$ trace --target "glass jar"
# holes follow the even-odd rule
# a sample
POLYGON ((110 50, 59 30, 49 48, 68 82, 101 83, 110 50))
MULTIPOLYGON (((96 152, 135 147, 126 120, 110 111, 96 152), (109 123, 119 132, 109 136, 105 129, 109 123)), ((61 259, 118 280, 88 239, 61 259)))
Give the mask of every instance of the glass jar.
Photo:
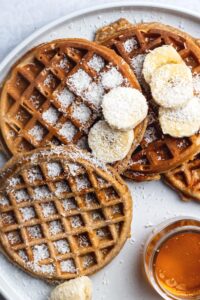
POLYGON ((144 251, 144 266, 146 275, 148 280, 152 286, 160 295, 164 299, 176 299, 180 300, 187 299, 200 299, 200 223, 200 219, 189 217, 183 217, 181 218, 174 218, 162 223, 155 228, 146 243, 144 251), (176 279, 181 278, 183 282, 188 281, 188 284, 180 284, 176 279), (189 274, 195 274, 193 279, 189 274), (183 272, 186 268, 189 272, 183 272), (188 270, 193 267, 195 270, 188 270), (194 284, 194 289, 187 287, 193 287, 194 284), (190 259, 192 262, 190 265, 190 259))

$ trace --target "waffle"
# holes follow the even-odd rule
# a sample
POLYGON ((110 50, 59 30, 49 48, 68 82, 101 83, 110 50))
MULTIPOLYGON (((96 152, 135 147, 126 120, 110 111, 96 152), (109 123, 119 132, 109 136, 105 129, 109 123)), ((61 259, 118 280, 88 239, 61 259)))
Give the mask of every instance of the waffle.
MULTIPOLYGON (((29 151, 39 147, 47 146, 52 144, 57 145, 73 143, 80 147, 87 149, 87 138, 90 127, 98 120, 102 118, 100 107, 103 94, 107 92, 112 88, 118 86, 129 86, 140 89, 139 83, 130 68, 121 57, 117 56, 114 52, 107 48, 86 40, 78 39, 62 39, 41 45, 31 50, 20 59, 14 66, 5 80, 1 93, 0 106, 0 117, 2 134, 9 151, 13 154, 29 151)), ((136 146, 141 139, 146 127, 146 119, 135 130, 135 140, 129 153, 123 161, 117 162, 114 166, 119 172, 126 167, 130 157, 136 146)))
POLYGON ((108 264, 118 253, 129 236, 132 214, 132 200, 127 186, 114 169, 99 162, 86 151, 79 150, 73 146, 60 146, 51 148, 36 149, 25 154, 18 154, 7 163, 0 175, 0 239, 3 251, 10 260, 27 272, 42 279, 53 282, 71 279, 79 276, 92 274, 108 264))
POLYGON ((190 36, 172 27, 156 23, 139 24, 133 25, 124 19, 120 20, 99 30, 96 35, 96 41, 114 50, 117 54, 121 55, 124 59, 134 70, 142 86, 150 105, 149 121, 145 135, 140 145, 132 155, 128 168, 123 175, 133 180, 139 181, 157 179, 159 178, 159 174, 164 173, 178 166, 188 160, 200 150, 200 135, 195 135, 188 138, 174 138, 167 135, 163 135, 157 117, 157 108, 152 99, 151 94, 141 75, 141 71, 144 58, 148 51, 155 48, 166 44, 170 44, 174 46, 188 66, 192 68, 193 73, 200 73, 200 48, 190 36))
POLYGON ((183 164, 175 169, 170 171, 163 176, 164 181, 168 184, 174 189, 178 192, 183 200, 187 201, 191 199, 195 200, 200 201, 200 154, 198 154, 194 159, 184 164, 183 164))
POLYGON ((151 181, 160 180, 161 177, 160 174, 147 174, 143 172, 135 172, 131 170, 128 168, 126 171, 126 175, 122 174, 128 179, 133 180, 136 182, 151 181))

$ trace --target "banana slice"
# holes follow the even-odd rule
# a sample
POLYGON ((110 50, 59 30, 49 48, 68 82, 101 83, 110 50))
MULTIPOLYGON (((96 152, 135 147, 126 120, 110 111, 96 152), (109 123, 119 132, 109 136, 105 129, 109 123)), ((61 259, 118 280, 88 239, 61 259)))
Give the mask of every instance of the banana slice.
POLYGON ((88 136, 88 140, 89 146, 96 157, 102 161, 106 163, 112 163, 119 160, 123 159, 128 153, 131 147, 132 143, 134 139, 134 134, 133 130, 126 131, 119 131, 112 128, 104 121, 98 121, 91 129, 88 136))
POLYGON ((193 97, 193 91, 192 74, 190 69, 184 64, 168 64, 159 68, 154 72, 152 76, 152 80, 150 84, 152 95, 156 103, 161 106, 167 108, 178 108, 186 105, 189 100, 193 97))
POLYGON ((144 120, 147 115, 148 111, 148 107, 147 102, 145 98, 141 92, 136 89, 127 87, 118 87, 113 89, 103 97, 102 107, 103 113, 105 119, 112 128, 124 131, 126 131, 134 128, 140 123, 144 120))
POLYGON ((151 82, 152 75, 156 69, 162 66, 163 65, 172 63, 174 64, 178 64, 183 62, 181 57, 177 51, 176 52, 175 48, 170 45, 164 45, 153 50, 146 55, 143 66, 143 71, 142 71, 144 78, 147 83, 151 82))
POLYGON ((66 283, 61 284, 54 289, 51 294, 50 300, 91 300, 92 298, 92 285, 91 281, 88 277, 84 276, 68 281, 64 282, 66 283))
POLYGON ((197 132, 200 128, 200 101, 197 97, 193 97, 185 107, 178 109, 168 109, 160 107, 159 110, 159 119, 162 130, 164 134, 168 134, 174 137, 187 137, 191 136, 197 132))

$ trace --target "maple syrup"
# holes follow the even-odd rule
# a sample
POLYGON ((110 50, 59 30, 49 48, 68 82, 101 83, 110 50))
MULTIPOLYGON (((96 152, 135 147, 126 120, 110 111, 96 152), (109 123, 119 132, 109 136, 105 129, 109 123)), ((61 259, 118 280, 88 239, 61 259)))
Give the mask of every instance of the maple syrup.
POLYGON ((151 236, 146 244, 144 256, 145 269, 148 280, 160 295, 165 299, 200 299, 200 220, 188 218, 180 219, 176 218, 160 225, 151 236))

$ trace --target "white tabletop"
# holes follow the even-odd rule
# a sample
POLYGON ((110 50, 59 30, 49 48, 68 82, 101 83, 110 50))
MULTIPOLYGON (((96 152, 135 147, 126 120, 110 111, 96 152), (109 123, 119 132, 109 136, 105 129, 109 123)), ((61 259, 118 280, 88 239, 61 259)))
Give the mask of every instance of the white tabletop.
MULTIPOLYGON (((10 50, 21 42, 24 38, 28 36, 37 29, 53 20, 54 20, 69 13, 77 10, 83 8, 91 7, 98 4, 116 2, 115 0, 94 0, 45 0, 0 0, 0 61, 5 57, 10 50)), ((151 2, 162 4, 175 5, 180 7, 184 7, 194 11, 200 13, 200 0, 167 0, 152 0, 151 2)), ((143 0, 143 2, 150 2, 147 0, 143 0)), ((140 0, 135 0, 135 2, 140 2, 140 0)), ((133 1, 129 0, 128 1, 133 3, 133 1)), ((123 3, 123 0, 120 1, 123 3)))

